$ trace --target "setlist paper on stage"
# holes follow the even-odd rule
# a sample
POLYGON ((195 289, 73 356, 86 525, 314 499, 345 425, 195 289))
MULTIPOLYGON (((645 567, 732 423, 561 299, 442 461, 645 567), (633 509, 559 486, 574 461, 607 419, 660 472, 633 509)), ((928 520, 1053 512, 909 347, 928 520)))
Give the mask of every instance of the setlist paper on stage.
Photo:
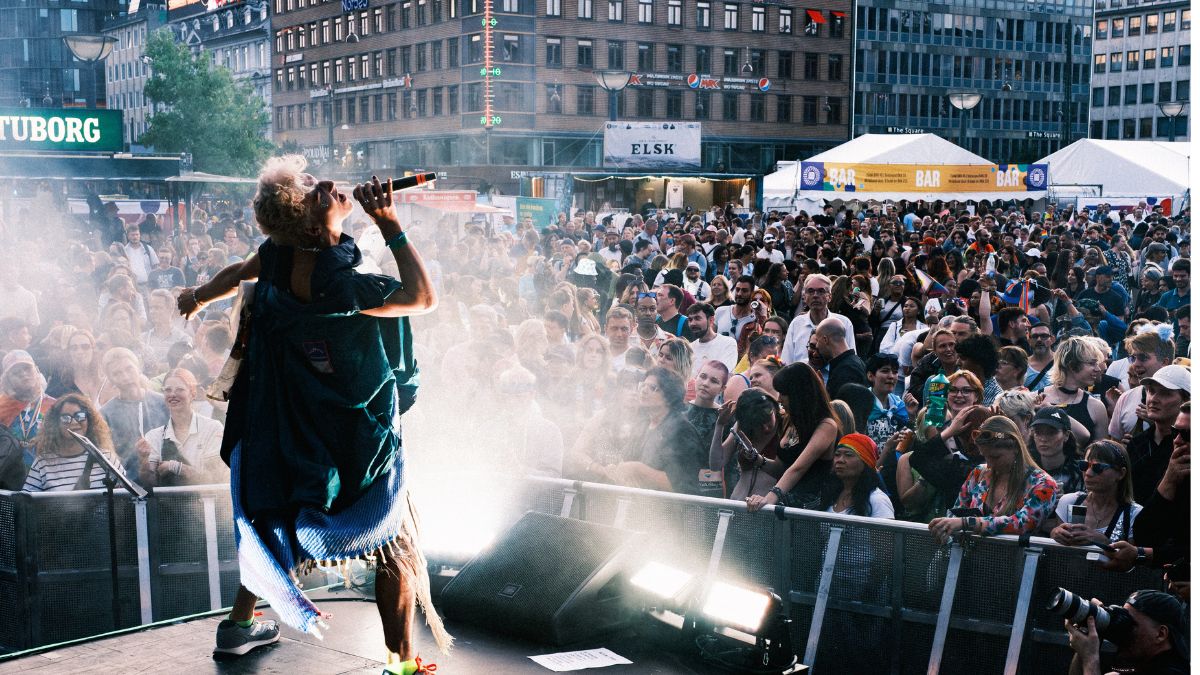
POLYGON ((529 658, 540 665, 555 672, 564 672, 615 665, 621 665, 632 664, 632 662, 605 648, 598 649, 531 656, 529 658))

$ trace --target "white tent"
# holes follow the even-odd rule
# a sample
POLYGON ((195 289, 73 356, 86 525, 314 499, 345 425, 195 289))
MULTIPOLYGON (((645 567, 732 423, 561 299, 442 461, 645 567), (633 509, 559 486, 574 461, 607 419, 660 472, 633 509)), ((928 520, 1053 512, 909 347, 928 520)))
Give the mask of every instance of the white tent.
POLYGON ((1050 190, 1054 192, 1084 191, 1095 196, 1110 197, 1183 197, 1189 190, 1190 142, 1173 142, 1081 139, 1039 161, 1048 165, 1050 190))
MULTIPOLYGON (((941 166, 962 165, 991 166, 992 162, 934 134, 865 134, 805 160, 811 162, 858 164, 884 164, 941 166)), ((800 189, 800 161, 777 165, 778 171, 763 177, 764 207, 784 208, 802 200, 878 200, 926 200, 989 200, 1036 199, 1044 196, 1044 191, 1020 192, 946 192, 924 191, 894 192, 833 192, 800 189)))

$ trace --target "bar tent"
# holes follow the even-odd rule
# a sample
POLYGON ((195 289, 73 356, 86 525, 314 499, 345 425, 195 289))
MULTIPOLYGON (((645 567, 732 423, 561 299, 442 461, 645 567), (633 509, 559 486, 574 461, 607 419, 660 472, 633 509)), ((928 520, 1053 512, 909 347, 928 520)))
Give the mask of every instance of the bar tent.
MULTIPOLYGON (((992 162, 934 134, 866 134, 802 161, 847 164, 871 164, 922 165, 934 168, 941 166, 994 166, 992 162)), ((1045 191, 945 192, 915 190, 880 192, 837 192, 801 189, 801 161, 787 163, 764 178, 764 207, 789 209, 797 206, 810 210, 828 201, 934 201, 996 201, 1039 199, 1045 196, 1045 191)))
POLYGON ((1048 165, 1049 177, 1049 189, 1053 192, 1071 192, 1087 187, 1099 193, 1091 196, 1145 198, 1149 196, 1183 198, 1189 193, 1190 167, 1190 141, 1170 142, 1142 140, 1114 140, 1082 139, 1038 161, 1048 165))

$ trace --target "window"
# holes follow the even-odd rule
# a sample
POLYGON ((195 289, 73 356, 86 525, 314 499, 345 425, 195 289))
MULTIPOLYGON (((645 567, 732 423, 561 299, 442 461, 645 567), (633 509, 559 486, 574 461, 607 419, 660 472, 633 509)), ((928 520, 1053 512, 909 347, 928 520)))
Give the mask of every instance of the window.
POLYGON ((734 121, 738 120, 738 101, 739 95, 736 93, 722 93, 722 119, 728 121, 734 121))
POLYGON ((738 28, 738 15, 739 5, 727 3, 723 5, 723 25, 725 30, 736 31, 738 28))
POLYGON ((765 108, 765 104, 766 96, 762 94, 752 94, 750 97, 750 120, 758 122, 766 121, 765 108))
POLYGON ((819 37, 819 33, 821 14, 816 10, 808 9, 805 13, 805 35, 813 37, 819 37))
POLYGON ((723 49, 723 73, 727 76, 736 76, 739 72, 739 67, 737 49, 729 48, 723 49))
POLYGON ((515 13, 519 11, 518 2, 517 0, 503 0, 502 5, 502 11, 509 13, 515 13))
POLYGON ((417 71, 422 72, 426 71, 428 67, 426 45, 423 43, 415 46, 417 71))
POLYGON ((804 124, 814 125, 818 123, 818 118, 817 109, 818 111, 817 97, 807 96, 803 98, 802 116, 802 120, 804 124))
POLYGON ((612 70, 624 70, 623 42, 610 40, 608 43, 608 68, 612 70))
POLYGON ((683 45, 669 44, 666 47, 666 71, 669 73, 682 73, 683 69, 683 45))
POLYGON ((698 30, 707 30, 711 28, 711 3, 705 0, 697 1, 697 15, 696 26, 698 30))
POLYGON ((448 66, 451 68, 455 68, 459 66, 460 51, 459 50, 459 38, 456 37, 447 39, 448 66))
POLYGON ((695 46, 696 70, 698 74, 710 74, 712 71, 711 52, 711 48, 706 46, 695 46))
POLYGON ((710 118, 712 105, 710 93, 697 91, 695 95, 694 112, 694 117, 701 120, 710 118))
POLYGON ((1174 65, 1174 47, 1162 47, 1160 51, 1160 66, 1164 68, 1171 67, 1174 65))
POLYGON ((553 68, 562 68, 562 51, 561 38, 546 38, 546 67, 553 68))
POLYGON ((612 22, 623 22, 623 0, 608 0, 608 20, 612 22))
MULTIPOLYGON (((459 110, 459 85, 452 85, 447 87, 447 110, 450 115, 458 114, 459 110)), ((454 5, 451 2, 452 14, 454 5)))
POLYGON ((1185 66, 1190 65, 1190 44, 1181 44, 1179 47, 1179 53, 1178 66, 1185 66))
POLYGON ((1105 138, 1110 139, 1119 139, 1120 120, 1112 119, 1106 121, 1105 138))
POLYGON ((1108 86, 1108 106, 1119 106, 1121 99, 1121 90, 1120 86, 1108 86))
POLYGON ((804 79, 811 80, 819 79, 818 67, 819 61, 819 55, 816 53, 805 53, 804 58, 804 79))
POLYGON ((776 102, 776 122, 792 122, 792 97, 787 95, 782 95, 777 97, 776 102))
POLYGON ((547 16, 556 17, 562 17, 562 0, 547 0, 547 16))
POLYGON ((441 40, 430 43, 431 68, 435 70, 443 69, 442 46, 441 40))
POLYGON ((546 111, 551 113, 562 114, 562 98, 559 85, 551 84, 545 86, 546 92, 546 111))
POLYGON ((501 55, 503 60, 507 62, 516 62, 520 60, 521 51, 520 48, 520 36, 513 34, 504 34, 502 37, 502 46, 501 55))
POLYGON ((481 81, 467 84, 464 106, 465 112, 477 112, 483 110, 483 90, 481 81))
POLYGON ((1145 17, 1145 33, 1149 35, 1158 33, 1159 17, 1157 13, 1150 14, 1145 17))
POLYGON ((752 15, 751 32, 765 32, 766 12, 766 8, 761 6, 752 6, 752 15))
POLYGON ((1123 53, 1119 52, 1109 53, 1110 68, 1110 72, 1114 73, 1123 72, 1123 53))
POLYGON ((593 19, 593 0, 578 0, 577 12, 580 19, 593 19))
POLYGON ((765 75, 765 71, 766 54, 765 50, 754 49, 749 51, 749 61, 751 66, 752 72, 756 77, 765 75))
POLYGON ((1186 79, 1178 80, 1176 84, 1176 100, 1181 101, 1188 101, 1190 92, 1190 80, 1186 79))
POLYGON ((1161 103, 1164 102, 1169 102, 1173 99, 1171 95, 1172 89, 1172 83, 1168 81, 1169 82, 1162 82, 1158 83, 1158 87, 1157 102, 1161 103))
POLYGON ((443 115, 443 87, 433 87, 431 96, 432 102, 432 112, 433 116, 439 116, 443 115))
POLYGON ((831 98, 826 100, 829 108, 826 114, 827 122, 829 124, 840 124, 842 117, 842 104, 841 99, 831 98))
POLYGON ((640 43, 637 46, 637 67, 639 72, 651 72, 655 70, 654 61, 654 44, 640 43))
POLYGON ((1127 71, 1137 71, 1140 67, 1140 52, 1136 50, 1127 52, 1125 58, 1127 71))
POLYGON ((1092 107, 1102 107, 1104 104, 1104 88, 1100 87, 1096 87, 1092 89, 1092 98, 1091 103, 1092 107))
POLYGON ((1144 50, 1142 59, 1143 63, 1143 69, 1153 69, 1156 67, 1157 59, 1157 50, 1152 48, 1144 50))
POLYGON ((839 81, 843 79, 843 56, 840 54, 829 54, 828 59, 829 79, 833 81, 839 81))
POLYGON ((594 97, 595 87, 591 86, 581 86, 576 86, 576 114, 581 115, 594 115, 594 97))
MULTIPOLYGON (((468 36, 468 44, 466 60, 467 64, 479 63, 483 61, 483 37, 480 33, 468 36)), ((405 52, 406 48, 402 48, 402 64, 404 61, 403 56, 405 52)))
POLYGON ((653 24, 653 0, 638 0, 638 22, 641 24, 653 24))
POLYGON ((1107 39, 1108 27, 1109 23, 1108 20, 1098 20, 1096 25, 1095 36, 1096 40, 1107 39))
POLYGON ((1130 140, 1135 138, 1135 119, 1126 119, 1122 121, 1122 140, 1130 140))
POLYGON ((1141 86, 1141 93, 1140 102, 1143 104, 1153 104, 1154 100, 1155 90, 1154 83, 1143 83, 1141 86))
POLYGON ((781 79, 791 79, 793 76, 793 52, 789 51, 778 51, 777 70, 777 77, 781 79))
POLYGON ((666 93, 666 114, 667 118, 677 120, 682 118, 682 91, 678 89, 669 89, 666 93))
MULTIPOLYGON (((779 8, 779 33, 784 34, 792 34, 793 30, 793 10, 790 8, 779 8)), ((790 111, 790 100, 789 102, 789 113, 790 111)))
POLYGON ((1190 30, 1190 9, 1182 9, 1182 16, 1180 24, 1180 30, 1190 30))
POLYGON ((1162 32, 1174 32, 1176 27, 1176 12, 1173 10, 1171 11, 1164 12, 1162 19, 1162 32))
POLYGON ((1116 18, 1112 20, 1111 37, 1116 38, 1124 37, 1125 18, 1116 18))
POLYGON ((1131 105, 1136 105, 1138 101, 1138 87, 1136 84, 1124 85, 1124 104, 1128 106, 1131 105))
POLYGON ((653 91, 648 89, 639 89, 636 93, 636 116, 643 118, 653 117, 654 112, 653 99, 653 91))
POLYGON ((1141 35, 1142 16, 1133 16, 1128 18, 1128 36, 1132 37, 1141 35))
POLYGON ((830 37, 839 39, 844 37, 844 31, 845 17, 844 13, 836 11, 831 11, 830 33, 830 37))
POLYGON ((579 39, 577 43, 577 67, 583 69, 590 69, 594 67, 593 52, 593 45, 592 40, 579 39))
POLYGON ((682 0, 668 0, 668 7, 667 24, 670 26, 682 26, 682 0))

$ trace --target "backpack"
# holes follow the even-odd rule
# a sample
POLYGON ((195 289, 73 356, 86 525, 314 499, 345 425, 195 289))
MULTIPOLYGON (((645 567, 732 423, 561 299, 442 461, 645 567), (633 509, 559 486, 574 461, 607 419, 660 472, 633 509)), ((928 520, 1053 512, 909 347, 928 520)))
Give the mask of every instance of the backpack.
POLYGON ((24 449, 17 437, 8 427, 0 426, 0 489, 14 491, 22 490, 28 470, 24 460, 24 449))

